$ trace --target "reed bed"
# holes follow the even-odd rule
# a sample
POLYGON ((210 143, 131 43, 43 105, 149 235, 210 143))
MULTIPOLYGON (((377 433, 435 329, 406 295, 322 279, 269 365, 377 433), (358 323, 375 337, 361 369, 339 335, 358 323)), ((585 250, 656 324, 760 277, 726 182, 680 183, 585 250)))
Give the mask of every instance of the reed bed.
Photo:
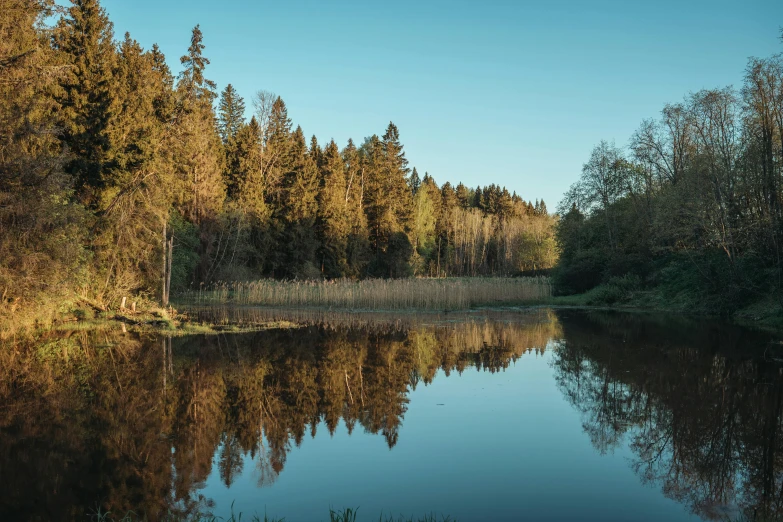
POLYGON ((286 281, 264 280, 249 282, 220 282, 205 288, 184 293, 178 300, 184 304, 258 306, 286 308, 299 308, 303 307, 356 310, 413 310, 436 311, 466 310, 477 307, 505 306, 541 302, 552 296, 552 285, 547 277, 529 277, 525 278, 458 278, 374 279, 358 281, 347 280, 319 281, 286 281))
MULTIPOLYGON (((243 518, 242 513, 234 514, 233 507, 230 516, 226 518, 218 517, 211 515, 186 515, 168 514, 159 519, 163 522, 241 522, 245 520, 252 522, 285 522, 286 518, 272 518, 265 514, 262 518, 259 514, 243 518)), ((426 514, 422 517, 385 515, 381 513, 379 522, 458 522, 449 516, 432 514, 426 514)), ((110 512, 98 512, 87 519, 96 522, 143 522, 148 519, 131 512, 117 518, 112 517, 110 512)), ((358 509, 347 508, 340 510, 329 509, 329 522, 358 522, 358 509)))

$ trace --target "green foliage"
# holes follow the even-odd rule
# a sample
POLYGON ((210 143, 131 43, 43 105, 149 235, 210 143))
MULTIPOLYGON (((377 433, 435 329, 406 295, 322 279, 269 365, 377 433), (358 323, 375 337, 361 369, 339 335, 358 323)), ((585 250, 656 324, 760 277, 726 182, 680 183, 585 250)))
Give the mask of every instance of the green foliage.
POLYGON ((783 81, 783 54, 768 59, 750 59, 742 92, 729 88, 705 90, 687 96, 682 103, 665 106, 659 120, 646 120, 631 138, 628 158, 616 145, 602 142, 594 148, 578 182, 569 190, 560 206, 561 221, 556 228, 561 257, 553 276, 559 294, 581 293, 597 287, 589 296, 597 301, 611 303, 626 300, 630 289, 617 276, 631 275, 645 287, 658 289, 671 300, 702 312, 730 315, 754 301, 783 301, 783 204, 783 120, 770 117, 783 111, 783 99, 778 94, 783 81))
POLYGON ((239 131, 244 125, 244 121, 245 104, 243 99, 237 92, 231 84, 228 84, 221 94, 218 109, 218 131, 224 143, 227 143, 234 139, 239 131))
POLYGON ((255 115, 245 124, 245 102, 232 84, 226 86, 215 109, 216 85, 208 77, 205 36, 197 24, 181 61, 183 69, 175 81, 160 48, 145 49, 127 33, 117 42, 112 24, 99 0, 73 0, 61 11, 49 0, 22 2, 0 0, 3 16, 0 25, 0 117, 0 155, 0 336, 50 323, 58 313, 69 314, 87 301, 99 309, 115 308, 123 297, 161 298, 220 280, 251 280, 263 277, 314 279, 380 277, 509 275, 551 267, 557 255, 551 235, 556 218, 547 214, 543 202, 532 204, 496 185, 475 189, 437 185, 429 175, 410 169, 397 126, 390 121, 382 137, 373 135, 358 149, 351 139, 342 150, 333 140, 322 148, 313 137, 308 147, 302 128, 294 127, 281 97, 261 90, 254 98, 255 115))
POLYGON ((631 274, 627 274, 623 276, 616 276, 611 278, 605 283, 595 288, 589 295, 587 304, 592 305, 612 305, 629 301, 634 298, 634 293, 642 289, 642 282, 638 276, 631 274))
POLYGON ((171 213, 170 226, 174 239, 174 244, 171 279, 171 288, 180 292, 192 287, 194 280, 196 269, 200 261, 200 257, 198 253, 200 243, 198 227, 186 220, 178 213, 171 213))

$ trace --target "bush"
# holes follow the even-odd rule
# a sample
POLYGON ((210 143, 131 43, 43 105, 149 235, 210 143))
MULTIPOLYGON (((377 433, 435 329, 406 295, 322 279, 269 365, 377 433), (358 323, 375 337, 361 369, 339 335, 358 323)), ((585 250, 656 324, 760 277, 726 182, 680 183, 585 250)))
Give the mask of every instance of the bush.
POLYGON ((610 305, 630 301, 634 296, 634 294, 642 288, 642 281, 636 274, 627 274, 623 276, 609 278, 608 282, 596 288, 586 303, 591 305, 604 304, 610 305))

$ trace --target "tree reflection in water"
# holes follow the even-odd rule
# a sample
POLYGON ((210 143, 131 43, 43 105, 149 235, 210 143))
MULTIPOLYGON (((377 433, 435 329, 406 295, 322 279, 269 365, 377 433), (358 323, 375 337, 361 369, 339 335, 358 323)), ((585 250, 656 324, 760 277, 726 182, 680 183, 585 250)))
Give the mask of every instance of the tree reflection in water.
POLYGON ((243 463, 253 461, 259 486, 272 485, 284 468, 288 452, 323 425, 333 435, 341 419, 350 433, 358 426, 368 432, 383 435, 390 449, 398 442, 410 390, 433 381, 438 371, 501 371, 531 349, 542 353, 550 339, 560 337, 559 324, 552 312, 462 318, 459 322, 436 320, 428 325, 406 319, 358 325, 335 322, 308 322, 305 328, 239 334, 176 338, 128 334, 117 331, 83 332, 46 340, 26 350, 2 350, 0 357, 0 477, 4 478, 1 491, 0 520, 74 520, 100 507, 116 514, 132 510, 154 521, 169 513, 190 515, 210 512, 212 501, 198 494, 216 464, 220 478, 227 487, 243 472, 243 463))
POLYGON ((783 441, 781 437, 781 395, 783 391, 782 366, 769 360, 775 348, 770 336, 719 324, 695 324, 670 318, 660 322, 612 314, 562 314, 563 339, 557 345, 554 361, 556 380, 565 397, 582 415, 584 429, 596 449, 604 454, 627 442, 634 454, 632 466, 643 482, 656 485, 669 497, 688 506, 696 514, 711 521, 741 514, 749 519, 776 520, 783 518, 783 441))
POLYGON ((433 381, 439 372, 502 371, 526 353, 556 347, 550 357, 556 381, 566 400, 581 414, 584 430, 598 452, 605 453, 627 446, 633 455, 631 465, 642 481, 655 486, 703 518, 718 520, 738 510, 749 518, 774 519, 783 517, 781 406, 783 399, 783 365, 768 359, 780 358, 781 346, 770 343, 772 337, 724 325, 613 314, 538 311, 531 312, 393 318, 324 316, 296 318, 307 326, 297 329, 170 339, 111 331, 80 333, 44 340, 30 349, 0 349, 0 520, 79 520, 99 506, 116 514, 133 510, 154 521, 168 512, 185 515, 209 512, 213 503, 198 492, 213 473, 228 487, 241 475, 254 474, 260 487, 272 485, 285 468, 288 453, 322 428, 334 435, 341 421, 350 433, 357 429, 383 436, 390 449, 400 440, 410 392, 433 381))

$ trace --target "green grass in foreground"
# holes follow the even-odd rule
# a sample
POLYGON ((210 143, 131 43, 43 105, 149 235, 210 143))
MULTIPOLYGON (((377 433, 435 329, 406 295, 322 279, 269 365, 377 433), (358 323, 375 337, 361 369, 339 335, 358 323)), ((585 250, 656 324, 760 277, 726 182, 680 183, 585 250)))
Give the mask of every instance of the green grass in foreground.
MULTIPOLYGON (((200 515, 190 516, 183 516, 170 514, 163 517, 160 522, 240 522, 244 521, 251 522, 284 522, 286 518, 274 518, 267 515, 259 516, 244 517, 242 513, 234 514, 232 509, 231 515, 227 518, 200 515)), ((458 522, 449 516, 430 514, 426 514, 421 517, 385 515, 381 514, 378 519, 379 522, 458 522)), ((131 511, 119 518, 114 518, 110 512, 105 512, 100 511, 88 519, 92 522, 143 522, 147 519, 138 516, 131 511)), ((358 522, 358 508, 346 508, 342 510, 329 509, 329 522, 358 522)))

